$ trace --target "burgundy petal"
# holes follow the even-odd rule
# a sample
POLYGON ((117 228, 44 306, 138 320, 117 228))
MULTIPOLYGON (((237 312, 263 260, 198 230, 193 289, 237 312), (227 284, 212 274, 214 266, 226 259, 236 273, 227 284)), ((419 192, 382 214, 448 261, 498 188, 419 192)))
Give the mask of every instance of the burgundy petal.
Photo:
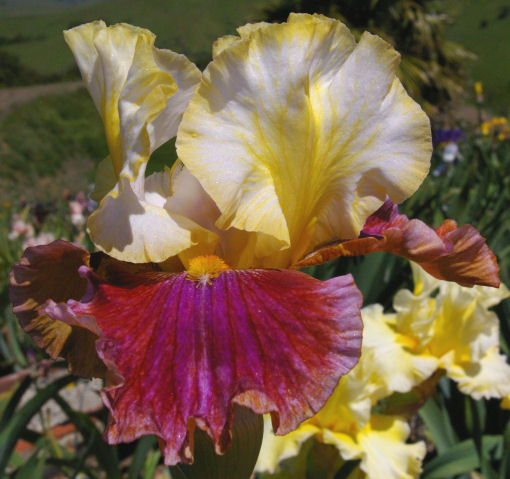
POLYGON ((485 240, 475 228, 470 225, 459 226, 452 220, 445 220, 441 226, 435 230, 416 218, 409 220, 407 216, 398 213, 398 206, 387 200, 380 209, 368 218, 358 239, 344 241, 329 245, 312 252, 292 267, 298 268, 320 264, 342 256, 364 255, 377 251, 384 251, 405 257, 419 264, 428 272, 437 278, 450 281, 454 281, 463 286, 481 285, 498 287, 500 283, 498 274, 499 267, 495 256, 486 244, 485 240))
POLYGON ((76 374, 88 377, 94 376, 102 377, 106 369, 98 356, 95 347, 96 336, 80 327, 76 328, 48 316, 40 311, 42 306, 49 298, 57 302, 64 302, 70 299, 81 299, 87 289, 87 281, 78 274, 78 267, 89 264, 89 254, 87 250, 72 243, 58 240, 46 245, 27 248, 20 261, 11 269, 9 295, 13 305, 13 310, 25 331, 29 334, 38 346, 46 350, 49 355, 54 358, 61 356, 68 360, 70 369, 76 374))
POLYGON ((275 429, 281 434, 289 432, 323 405, 341 377, 356 364, 360 353, 362 324, 360 314, 362 298, 350 275, 321 282, 300 272, 273 270, 228 270, 208 282, 193 282, 186 274, 144 273, 125 276, 123 284, 115 286, 99 282, 92 272, 88 273, 91 283, 95 283, 95 292, 88 302, 69 302, 67 307, 47 306, 51 315, 101 334, 97 344, 99 354, 117 377, 101 394, 111 413, 106 435, 110 443, 130 441, 146 433, 160 436, 166 464, 192 461, 192 431, 196 424, 213 438, 218 453, 224 452, 230 443, 233 402, 246 406, 258 413, 272 412, 275 429))

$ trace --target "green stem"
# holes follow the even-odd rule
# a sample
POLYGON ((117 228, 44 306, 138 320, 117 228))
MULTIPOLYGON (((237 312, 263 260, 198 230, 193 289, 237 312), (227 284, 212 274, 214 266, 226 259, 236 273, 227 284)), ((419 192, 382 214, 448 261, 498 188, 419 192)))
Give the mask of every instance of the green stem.
POLYGON ((171 468, 172 474, 179 478, 194 479, 249 479, 253 471, 261 446, 263 434, 263 420, 261 415, 257 415, 247 408, 235 405, 234 410, 234 422, 232 434, 232 444, 224 455, 217 455, 214 450, 213 442, 205 432, 196 427, 194 439, 194 463, 190 465, 180 465, 171 468))

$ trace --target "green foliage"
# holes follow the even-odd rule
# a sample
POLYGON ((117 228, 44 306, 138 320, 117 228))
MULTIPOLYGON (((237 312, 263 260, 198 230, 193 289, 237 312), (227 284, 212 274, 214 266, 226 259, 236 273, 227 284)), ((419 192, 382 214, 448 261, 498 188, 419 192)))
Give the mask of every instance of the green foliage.
MULTIPOLYGON (((6 422, 0 434, 0 471, 4 471, 9 461, 10 456, 18 439, 21 435, 24 429, 32 417, 40 410, 42 406, 62 388, 68 384, 73 380, 73 376, 65 376, 58 379, 40 391, 31 399, 19 409, 9 418, 2 417, 2 422, 6 422)), ((7 411, 13 410, 8 405, 7 411)), ((19 395, 15 397, 18 399, 19 395)))
POLYGON ((443 379, 440 383, 437 397, 429 399, 425 406, 420 409, 419 413, 427 428, 427 435, 435 446, 437 453, 436 457, 424 464, 423 478, 431 479, 448 478, 462 474, 466 474, 477 469, 481 470, 483 477, 488 479, 505 478, 500 471, 505 471, 508 452, 508 444, 504 427, 508 420, 508 414, 498 409, 496 405, 486 401, 476 401, 459 393, 449 380, 443 379), (500 433, 494 435, 495 430, 500 433), (497 426, 493 424, 499 422, 497 426))
POLYGON ((38 176, 54 175, 68 157, 85 156, 93 158, 101 158, 107 155, 102 126, 94 105, 86 91, 83 89, 76 92, 42 97, 21 106, 4 118, 0 124, 0 137, 4 146, 0 156, 0 160, 4 166, 1 173, 3 177, 12 178, 20 171, 38 176))
POLYGON ((19 58, 5 51, 0 50, 0 87, 7 87, 17 85, 27 85, 40 83, 45 80, 44 76, 40 75, 36 71, 25 66, 20 62, 19 58))
POLYGON ((477 59, 470 66, 472 81, 483 81, 485 101, 489 108, 500 115, 508 115, 510 104, 510 62, 506 60, 510 57, 510 42, 508 42, 508 33, 510 29, 510 6, 507 0, 464 0, 460 2, 456 0, 442 0, 443 7, 457 19, 448 29, 446 34, 449 40, 460 43, 477 55, 477 59))
POLYGON ((72 185, 75 190, 87 191, 88 185, 93 182, 95 165, 106 156, 107 150, 101 121, 87 92, 82 89, 75 92, 41 97, 22 105, 0 120, 0 162, 2 166, 0 174, 0 200, 10 200, 18 196, 28 200, 43 201, 55 200, 60 197, 65 189, 72 185))

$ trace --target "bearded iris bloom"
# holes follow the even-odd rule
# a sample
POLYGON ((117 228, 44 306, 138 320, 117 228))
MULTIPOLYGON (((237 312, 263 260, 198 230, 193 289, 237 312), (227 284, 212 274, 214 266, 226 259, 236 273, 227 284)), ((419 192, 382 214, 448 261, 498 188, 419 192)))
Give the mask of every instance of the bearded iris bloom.
MULTIPOLYGON (((404 417, 373 412, 373 407, 382 399, 392 394, 387 385, 388 378, 380 375, 378 364, 381 360, 376 347, 364 341, 360 361, 347 375, 343 377, 323 408, 311 418, 302 423, 296 430, 284 436, 276 436, 272 433, 269 421, 265 421, 266 430, 256 468, 257 472, 278 473, 282 461, 296 456, 302 452, 303 443, 312 437, 324 444, 332 445, 337 449, 343 460, 360 460, 359 468, 352 477, 366 477, 370 479, 412 479, 418 477, 422 470, 421 464, 426 452, 425 443, 421 441, 413 444, 408 443, 410 428, 404 417)), ((362 313, 365 330, 370 328, 378 312, 378 304, 363 308, 362 313)), ((392 364, 386 364, 389 370, 392 364)))
POLYGON ((11 297, 21 324, 52 357, 66 356, 73 373, 106 378, 102 397, 111 414, 105 436, 110 443, 129 441, 148 433, 158 435, 167 465, 193 461, 192 440, 194 426, 208 432, 220 454, 229 446, 233 402, 259 413, 270 412, 276 433, 287 433, 323 406, 339 379, 358 362, 361 344, 361 295, 350 275, 321 282, 295 270, 304 265, 321 263, 338 256, 386 250, 409 257, 437 276, 467 284, 498 284, 497 265, 481 236, 470 226, 457 228, 453 221, 437 230, 397 214, 393 205, 407 199, 418 187, 428 172, 431 149, 429 121, 419 106, 409 98, 395 75, 400 56, 381 38, 365 33, 357 44, 344 24, 322 16, 291 15, 286 24, 248 24, 213 44, 213 60, 202 73, 182 55, 154 48, 154 34, 125 24, 108 27, 102 22, 89 23, 64 32, 104 124, 110 154, 98 167, 94 196, 100 205, 87 222, 90 237, 101 253, 89 253, 65 241, 28 250, 11 274, 11 297), (175 135, 179 160, 172 168, 146 177, 145 172, 152 151, 175 135))
POLYGON ((505 407, 510 396, 510 366, 499 350, 499 323, 496 314, 488 309, 510 296, 504 283, 498 289, 481 286, 466 288, 452 282, 441 281, 427 274, 423 269, 413 265, 414 291, 400 290, 395 296, 393 304, 396 313, 385 313, 379 303, 362 308, 363 329, 363 346, 360 360, 353 370, 343 377, 324 407, 315 415, 301 424, 296 430, 284 436, 275 436, 267 419, 265 423, 266 431, 256 469, 261 472, 276 473, 283 461, 304 453, 303 443, 312 437, 323 443, 335 446, 343 460, 360 459, 360 470, 370 479, 412 478, 419 477, 426 450, 423 442, 408 444, 410 428, 402 414, 410 417, 434 391, 437 382, 444 374, 455 381, 461 392, 471 395, 475 399, 504 398, 501 406, 505 407), (390 397, 394 393, 405 393, 399 397, 390 397), (389 397, 385 406, 378 402, 389 397), (377 404, 380 413, 373 413, 377 404))
POLYGON ((505 356, 499 351, 499 323, 496 313, 489 309, 510 296, 508 288, 502 283, 498 289, 481 286, 466 288, 454 283, 437 280, 413 265, 414 291, 402 290, 397 293, 394 300, 395 314, 384 314, 381 307, 374 310, 374 314, 364 322, 365 326, 369 323, 369 333, 364 336, 365 343, 379 352, 380 361, 374 368, 392 391, 405 392, 427 379, 437 370, 443 370, 447 376, 456 382, 461 392, 471 395, 475 399, 503 398, 510 393, 510 367, 505 356))

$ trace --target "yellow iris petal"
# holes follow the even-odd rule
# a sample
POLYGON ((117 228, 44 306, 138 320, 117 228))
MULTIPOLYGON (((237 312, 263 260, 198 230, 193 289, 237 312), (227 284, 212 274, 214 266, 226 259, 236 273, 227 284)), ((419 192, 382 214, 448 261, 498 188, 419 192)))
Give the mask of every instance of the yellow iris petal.
POLYGON ((100 20, 64 32, 65 38, 73 52, 87 87, 103 120, 110 156, 115 173, 118 177, 126 162, 131 162, 131 179, 136 178, 139 166, 136 159, 132 157, 135 153, 149 155, 150 146, 144 142, 142 129, 165 107, 166 100, 176 93, 177 86, 171 74, 160 69, 156 63, 154 43, 155 36, 147 30, 125 24, 108 27, 100 20), (135 142, 139 142, 138 151, 132 147, 135 142))
POLYGON ((506 356, 499 354, 499 346, 493 346, 487 350, 484 356, 478 362, 468 362, 464 364, 452 364, 447 370, 447 375, 456 381, 460 390, 465 394, 471 395, 474 399, 489 398, 501 398, 510 395, 510 365, 508 364, 506 356))
MULTIPOLYGON (((448 377, 456 381, 460 390, 476 399, 505 396, 510 393, 510 368, 505 357, 499 353, 499 322, 496 314, 488 309, 510 296, 508 288, 503 284, 498 288, 479 286, 469 288, 450 282, 435 279, 418 266, 412 265, 415 285, 414 293, 407 290, 399 291, 395 297, 394 306, 397 311, 394 321, 388 324, 387 315, 381 314, 382 320, 376 322, 364 314, 365 332, 364 347, 372 348, 380 361, 376 367, 384 369, 386 364, 390 364, 394 374, 389 376, 390 370, 380 373, 381 377, 391 377, 394 383, 400 375, 407 378, 409 388, 426 378, 428 367, 444 369, 448 377), (393 344, 390 339, 390 329, 394 335, 393 344), (394 358, 389 362, 384 356, 394 358), (423 369, 417 365, 429 365, 423 369)), ((402 392, 395 384, 389 388, 402 392)))
POLYGON ((297 456, 303 443, 308 439, 319 432, 318 428, 306 422, 297 429, 286 435, 282 436, 276 436, 272 429, 271 420, 269 415, 264 415, 264 433, 263 440, 257 463, 255 467, 255 471, 273 473, 277 471, 280 463, 286 459, 292 457, 297 456))
POLYGON ((421 442, 414 444, 405 444, 410 432, 408 424, 403 420, 396 417, 380 415, 372 415, 369 423, 361 431, 354 435, 349 435, 332 431, 325 431, 323 435, 323 442, 337 446, 344 460, 361 459, 360 468, 372 479, 411 479, 419 477, 421 470, 421 464, 426 452, 425 444, 421 442))
MULTIPOLYGON (((395 202, 400 202, 414 192, 428 171, 431 147, 429 123, 424 113, 406 94, 395 76, 399 55, 380 38, 366 34, 357 45, 347 28, 339 22, 319 16, 293 15, 286 24, 254 24, 239 29, 240 39, 225 38, 217 46, 214 60, 205 70, 202 82, 184 115, 177 141, 178 155, 222 211, 216 226, 225 229, 230 227, 265 234, 257 240, 255 255, 262 258, 282 249, 308 251, 320 243, 357 236, 367 216, 381 204, 387 193, 395 202), (266 241, 270 235, 277 241, 266 241)), ((295 254, 287 250, 274 266, 287 266, 295 254)))
POLYGON ((73 52, 87 87, 103 120, 110 156, 99 165, 93 198, 100 202, 99 208, 89 217, 88 228, 92 240, 98 248, 119 259, 132 262, 160 262, 196 245, 198 241, 211 245, 211 234, 190 220, 165 208, 165 201, 154 201, 155 195, 150 193, 150 186, 145 179, 145 168, 152 152, 176 134, 183 113, 201 78, 199 70, 183 56, 168 50, 161 50, 154 47, 155 36, 147 30, 125 24, 108 27, 101 20, 65 31, 65 38, 73 52))
POLYGON ((421 346, 412 338, 399 334, 391 323, 394 315, 384 314, 382 306, 374 305, 362 309, 362 314, 364 326, 364 348, 372 350, 375 361, 372 361, 371 366, 377 375, 390 391, 407 392, 433 374, 438 367, 438 359, 415 350, 416 346, 421 346))

